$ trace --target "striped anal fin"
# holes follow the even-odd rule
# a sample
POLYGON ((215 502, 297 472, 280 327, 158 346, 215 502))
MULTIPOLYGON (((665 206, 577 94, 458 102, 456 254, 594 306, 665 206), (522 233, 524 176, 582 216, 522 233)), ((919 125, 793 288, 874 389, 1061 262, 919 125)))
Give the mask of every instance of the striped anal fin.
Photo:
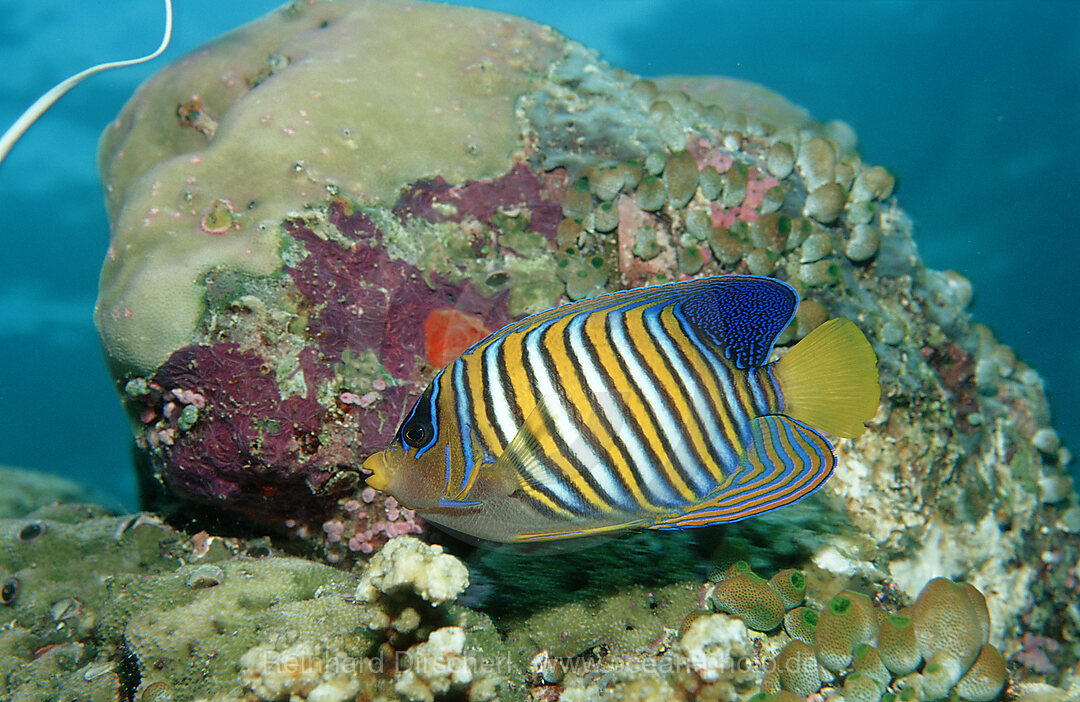
POLYGON ((538 532, 526 532, 515 537, 511 540, 516 543, 547 541, 572 538, 592 536, 621 532, 631 528, 645 526, 645 520, 634 520, 625 522, 610 524, 603 524, 595 526, 585 526, 577 528, 569 528, 565 530, 557 530, 538 532))
POLYGON ((830 442, 815 430, 785 415, 766 415, 751 420, 753 440, 744 465, 732 481, 701 503, 681 513, 670 515, 652 524, 649 528, 662 530, 687 528, 738 521, 795 503, 812 493, 826 481, 835 467, 836 457, 830 442))

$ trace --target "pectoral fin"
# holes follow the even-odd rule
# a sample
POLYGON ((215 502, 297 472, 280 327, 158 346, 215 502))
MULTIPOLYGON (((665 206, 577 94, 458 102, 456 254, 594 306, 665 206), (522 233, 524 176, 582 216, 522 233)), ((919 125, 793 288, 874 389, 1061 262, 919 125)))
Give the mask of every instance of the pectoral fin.
POLYGON ((562 412, 557 395, 552 394, 543 397, 529 414, 510 443, 490 468, 494 480, 506 487, 505 495, 525 487, 557 488, 560 479, 547 459, 547 446, 553 446, 552 433, 555 427, 554 412, 562 412))

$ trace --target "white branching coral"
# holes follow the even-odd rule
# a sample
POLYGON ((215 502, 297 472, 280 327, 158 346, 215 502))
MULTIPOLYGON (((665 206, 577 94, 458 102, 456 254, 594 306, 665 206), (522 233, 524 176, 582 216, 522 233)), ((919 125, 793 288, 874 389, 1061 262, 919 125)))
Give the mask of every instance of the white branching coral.
POLYGON ((374 602, 380 595, 411 591, 434 606, 452 602, 465 590, 469 582, 467 569, 461 561, 449 554, 445 554, 440 546, 427 544, 415 538, 403 536, 391 539, 372 559, 362 576, 356 592, 357 599, 363 602, 374 602))

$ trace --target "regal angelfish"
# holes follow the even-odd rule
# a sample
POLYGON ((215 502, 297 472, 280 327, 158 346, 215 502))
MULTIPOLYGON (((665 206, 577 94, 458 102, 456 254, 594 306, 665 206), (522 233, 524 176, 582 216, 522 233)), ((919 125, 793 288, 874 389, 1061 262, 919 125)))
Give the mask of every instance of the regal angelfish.
POLYGON ((774 363, 767 362, 777 336, 792 321, 799 297, 789 284, 770 278, 730 275, 624 291, 575 302, 515 322, 483 339, 439 372, 404 420, 391 446, 364 462, 368 484, 446 528, 491 541, 535 541, 588 535, 631 528, 676 529, 736 521, 795 503, 822 485, 835 468, 836 455, 826 435, 857 437, 877 409, 880 393, 875 354, 862 332, 848 319, 834 319, 820 326, 774 363))

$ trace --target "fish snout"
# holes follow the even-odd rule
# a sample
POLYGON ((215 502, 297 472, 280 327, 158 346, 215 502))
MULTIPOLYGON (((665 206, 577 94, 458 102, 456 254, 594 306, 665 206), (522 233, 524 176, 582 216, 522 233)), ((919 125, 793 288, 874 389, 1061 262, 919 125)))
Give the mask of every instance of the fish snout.
POLYGON ((390 470, 387 464, 385 452, 379 452, 368 457, 362 465, 363 470, 371 471, 371 475, 366 477, 366 484, 376 490, 385 492, 389 485, 390 481, 390 470))

